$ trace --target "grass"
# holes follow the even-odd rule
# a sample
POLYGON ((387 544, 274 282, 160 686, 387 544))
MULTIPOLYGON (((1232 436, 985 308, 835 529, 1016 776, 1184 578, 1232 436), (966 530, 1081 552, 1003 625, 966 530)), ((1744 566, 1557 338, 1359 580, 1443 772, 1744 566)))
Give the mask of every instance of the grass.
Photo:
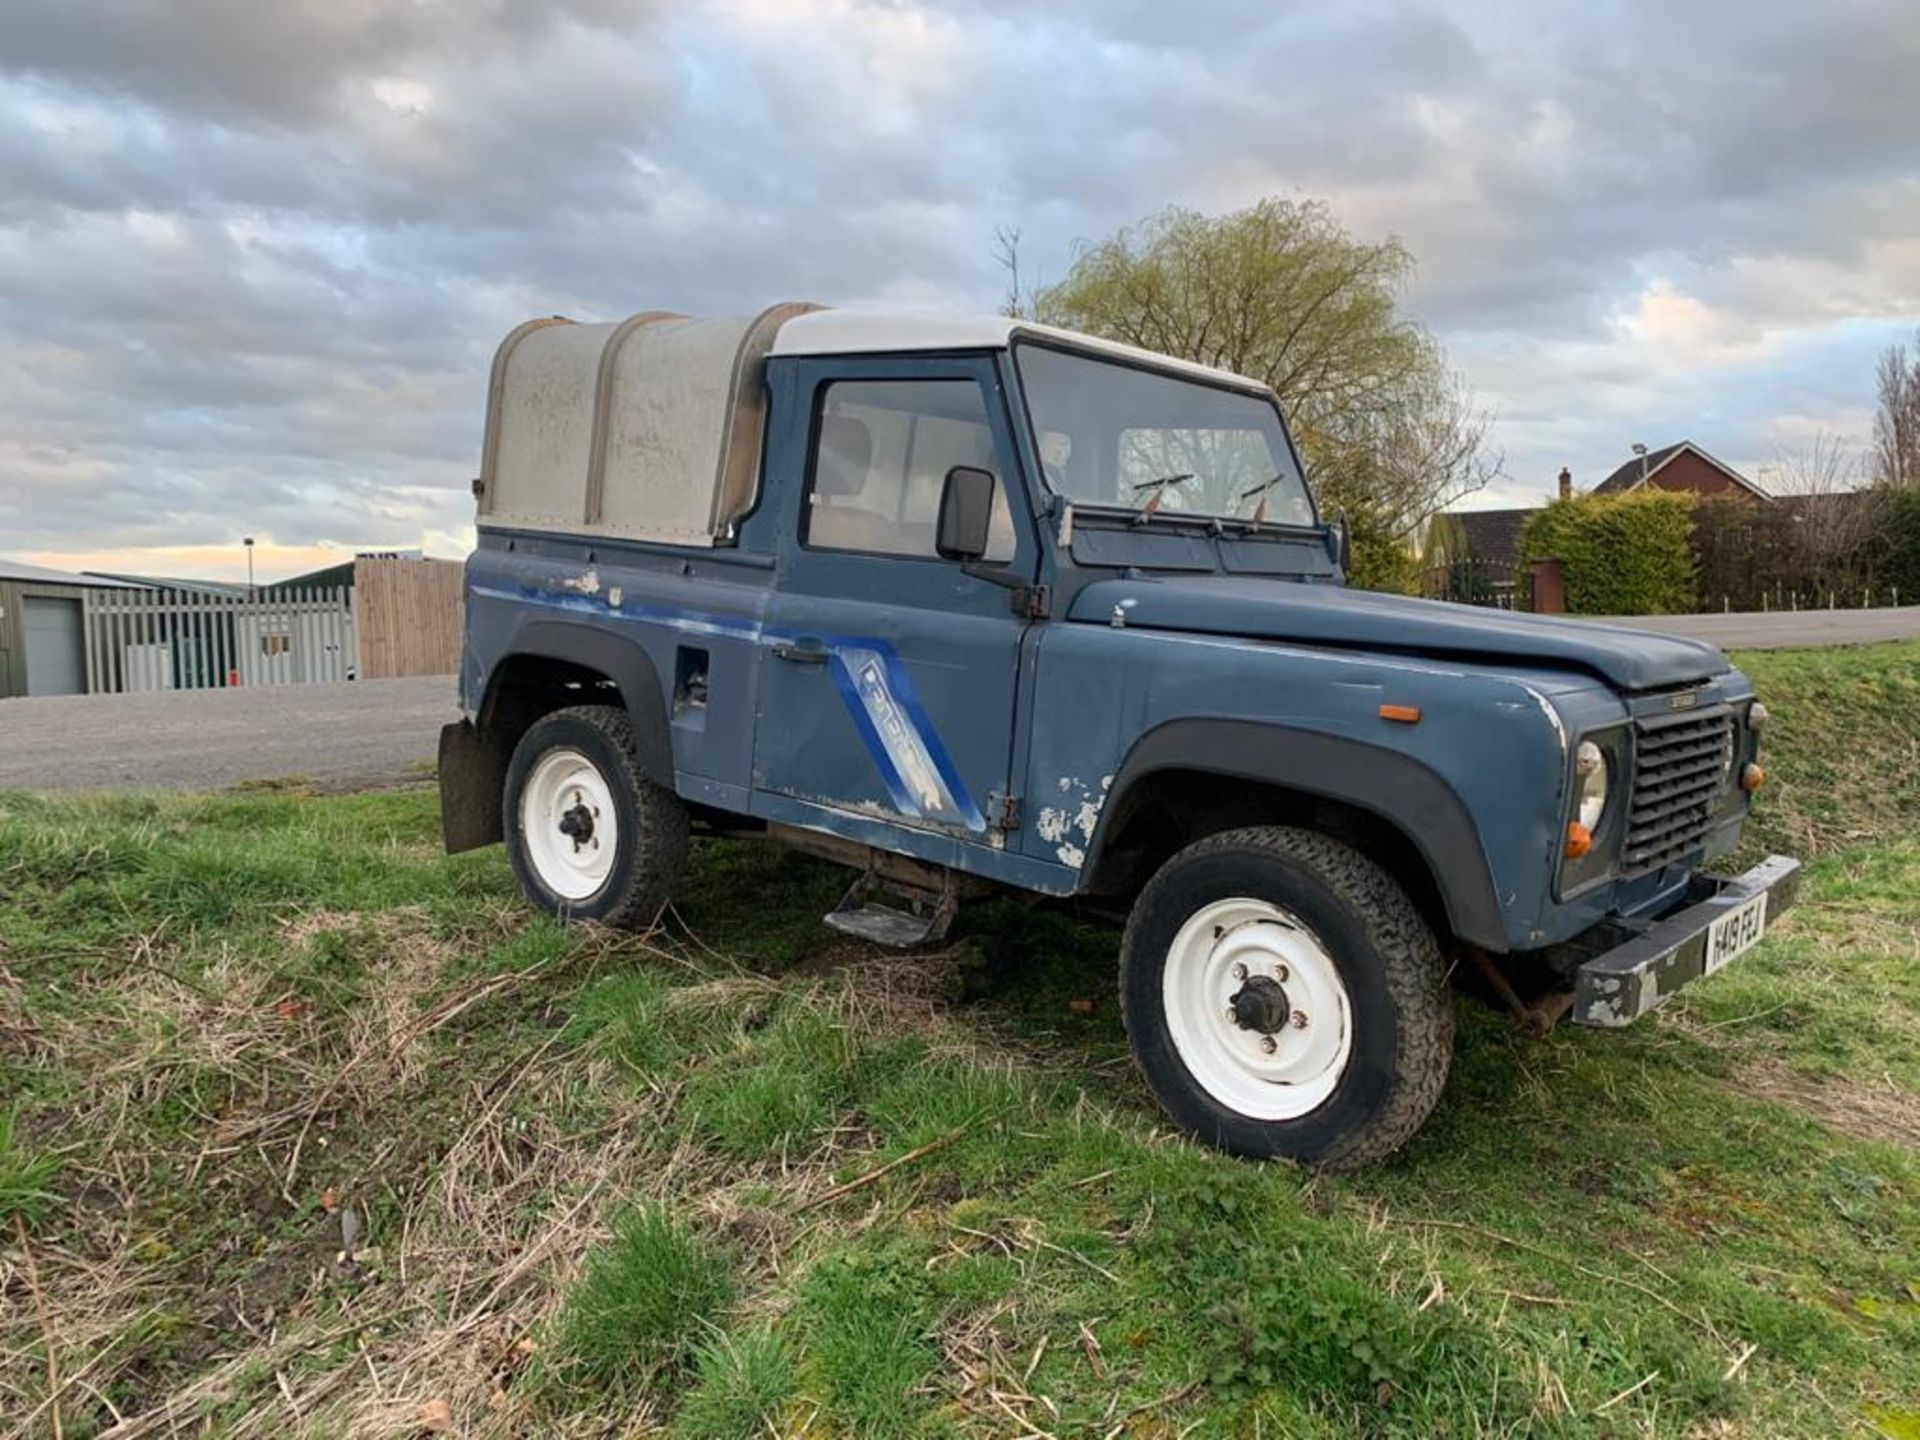
POLYGON ((691 1440, 729 1440, 733 1437, 778 1433, 778 1426, 798 1398, 797 1378, 785 1340, 772 1328, 762 1327, 734 1335, 718 1333, 698 1350, 696 1382, 676 1417, 674 1432, 691 1440))
POLYGON ((53 1185, 59 1172, 59 1158, 51 1154, 26 1153, 15 1142, 16 1116, 0 1111, 0 1224, 10 1229, 32 1225, 42 1219, 60 1198, 53 1185))
POLYGON ((571 1392, 591 1387, 616 1392, 643 1387, 690 1359, 702 1332, 723 1311, 731 1297, 731 1278, 726 1259, 658 1204, 649 1204, 617 1221, 611 1240, 588 1255, 584 1271, 558 1323, 559 1388, 571 1392))
POLYGON ((198 796, 0 800, 0 1436, 117 1436, 413 1436, 444 1419, 465 1436, 1606 1436, 1761 1437, 1912 1434, 1920 1409, 1920 795, 1914 787, 1920 645, 1753 657, 1750 667, 1776 716, 1751 851, 1781 846, 1812 857, 1802 905, 1761 949, 1628 1032, 1528 1038, 1466 1000, 1453 1078, 1429 1127, 1393 1162, 1348 1178, 1229 1161, 1169 1134, 1131 1070, 1112 992, 1113 933, 1062 912, 983 904, 938 954, 880 956, 819 927, 844 877, 765 845, 702 846, 677 914, 646 939, 559 928, 525 911, 497 852, 443 857, 430 791, 319 797, 284 788, 198 796))

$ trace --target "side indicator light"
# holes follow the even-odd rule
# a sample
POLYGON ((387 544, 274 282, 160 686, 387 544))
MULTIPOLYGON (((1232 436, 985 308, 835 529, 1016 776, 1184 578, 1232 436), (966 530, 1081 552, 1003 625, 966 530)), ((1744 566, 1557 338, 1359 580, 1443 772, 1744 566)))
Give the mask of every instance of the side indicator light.
POLYGON ((1576 821, 1568 823, 1564 851, 1567 858, 1577 860, 1588 854, 1592 847, 1592 836, 1588 827, 1576 821))
POLYGON ((1757 791, 1765 782, 1766 776, 1762 766, 1750 762, 1743 768, 1740 778, 1741 789, 1749 793, 1757 791))
POLYGON ((1398 723, 1415 724, 1420 721, 1422 712, 1417 706, 1391 704, 1381 704, 1378 712, 1381 718, 1398 723))

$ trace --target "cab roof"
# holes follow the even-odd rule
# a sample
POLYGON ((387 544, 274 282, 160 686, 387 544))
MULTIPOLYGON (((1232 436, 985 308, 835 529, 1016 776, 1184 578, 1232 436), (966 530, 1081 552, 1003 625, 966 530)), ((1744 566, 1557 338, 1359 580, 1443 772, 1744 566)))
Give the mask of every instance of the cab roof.
POLYGON ((1138 365, 1186 375, 1209 383, 1265 393, 1269 388, 1259 381, 1227 371, 1182 360, 1089 335, 1008 316, 957 313, 820 309, 793 316, 782 324, 770 350, 772 356, 794 356, 1008 349, 1020 337, 1047 341, 1138 365))

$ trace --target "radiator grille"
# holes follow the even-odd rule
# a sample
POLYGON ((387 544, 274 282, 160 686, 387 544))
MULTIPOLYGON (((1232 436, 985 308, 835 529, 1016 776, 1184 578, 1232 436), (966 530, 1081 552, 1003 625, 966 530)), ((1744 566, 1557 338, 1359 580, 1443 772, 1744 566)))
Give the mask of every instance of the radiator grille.
POLYGON ((1637 720, 1633 787, 1622 871, 1630 875, 1656 869, 1700 845, 1711 823, 1713 809, 1731 757, 1733 716, 1727 707, 1637 720))

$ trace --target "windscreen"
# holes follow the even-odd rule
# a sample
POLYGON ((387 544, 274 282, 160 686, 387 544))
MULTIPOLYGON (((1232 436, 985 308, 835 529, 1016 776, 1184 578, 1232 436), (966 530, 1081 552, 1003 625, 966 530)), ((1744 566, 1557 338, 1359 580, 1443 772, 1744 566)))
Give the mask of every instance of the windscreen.
POLYGON ((1294 525, 1316 524, 1312 503, 1271 401, 1264 397, 1026 342, 1017 347, 1017 363, 1046 481, 1051 490, 1082 504, 1171 515, 1184 514, 1294 525))

